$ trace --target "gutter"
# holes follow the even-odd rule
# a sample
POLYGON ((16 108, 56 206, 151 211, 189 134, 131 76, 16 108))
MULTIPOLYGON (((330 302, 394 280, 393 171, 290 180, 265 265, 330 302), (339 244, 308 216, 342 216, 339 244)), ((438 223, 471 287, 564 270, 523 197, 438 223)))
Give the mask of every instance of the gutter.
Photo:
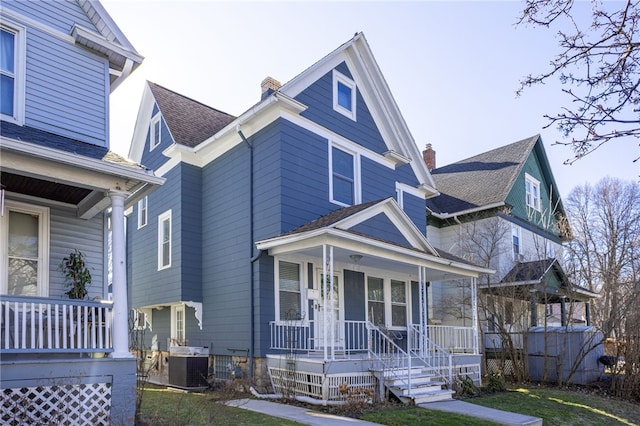
POLYGON ((474 208, 453 213, 438 213, 431 211, 431 214, 435 217, 439 219, 447 219, 454 218, 457 222, 457 217, 460 216, 477 212, 494 208, 501 207, 506 205, 504 201, 498 202, 474 208))

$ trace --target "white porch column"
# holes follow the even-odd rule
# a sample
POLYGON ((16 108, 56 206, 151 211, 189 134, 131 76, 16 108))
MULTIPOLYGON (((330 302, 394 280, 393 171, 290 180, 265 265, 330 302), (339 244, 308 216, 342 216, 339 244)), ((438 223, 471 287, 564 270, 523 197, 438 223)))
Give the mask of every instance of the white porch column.
POLYGON ((323 313, 323 320, 324 324, 322 324, 323 340, 324 361, 328 361, 327 346, 327 328, 326 324, 327 314, 327 303, 325 282, 327 275, 327 248, 326 244, 323 244, 323 270, 320 285, 321 296, 323 313))
POLYGON ((471 280, 471 298, 472 318, 473 340, 473 346, 474 354, 479 354, 479 327, 478 314, 477 291, 477 278, 473 277, 471 280))
POLYGON ((109 195, 111 202, 112 262, 112 280, 113 310, 112 335, 113 347, 112 358, 132 358, 128 345, 128 310, 125 255, 126 251, 125 246, 124 215, 124 201, 128 194, 122 191, 110 190, 109 195))

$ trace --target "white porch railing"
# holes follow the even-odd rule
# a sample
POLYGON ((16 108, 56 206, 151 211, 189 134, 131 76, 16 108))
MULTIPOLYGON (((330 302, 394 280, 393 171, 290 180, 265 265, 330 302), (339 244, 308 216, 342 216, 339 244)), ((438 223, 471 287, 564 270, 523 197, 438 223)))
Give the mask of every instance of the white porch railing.
POLYGON ((112 352, 112 302, 106 302, 49 298, 0 295, 0 347, 3 353, 70 353, 112 352))
POLYGON ((277 350, 303 352, 319 351, 323 349, 326 343, 326 347, 333 347, 336 351, 346 354, 367 351, 368 343, 366 321, 337 321, 332 343, 329 336, 324 342, 324 333, 317 327, 316 320, 307 321, 270 321, 271 335, 270 349, 277 350))
MULTIPOLYGON (((449 352, 460 353, 467 353, 478 354, 478 342, 474 336, 473 327, 427 325, 426 328, 426 336, 435 344, 440 347, 445 349, 449 352)), ((422 327, 418 325, 412 325, 418 332, 422 333, 422 327)))

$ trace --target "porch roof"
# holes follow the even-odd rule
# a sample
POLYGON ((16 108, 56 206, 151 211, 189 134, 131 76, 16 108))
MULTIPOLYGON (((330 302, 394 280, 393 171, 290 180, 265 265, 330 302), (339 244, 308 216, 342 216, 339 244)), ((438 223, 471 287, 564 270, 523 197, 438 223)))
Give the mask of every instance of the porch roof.
POLYGON ((293 254, 321 258, 323 253, 323 245, 334 247, 333 261, 353 265, 355 269, 374 268, 415 275, 419 266, 427 268, 427 281, 443 281, 475 277, 485 273, 493 273, 493 270, 474 265, 444 251, 434 248, 392 198, 387 198, 337 210, 282 235, 256 242, 257 249, 268 251, 270 255, 293 254), (406 240, 407 244, 384 240, 371 235, 351 229, 378 214, 384 214, 396 227, 406 240))
POLYGON ((110 151, 106 148, 53 134, 26 126, 17 126, 2 121, 2 135, 0 139, 0 165, 2 170, 1 179, 3 189, 16 197, 34 197, 53 201, 77 209, 78 216, 82 218, 90 218, 110 206, 109 191, 114 190, 127 192, 126 204, 130 205, 164 182, 164 178, 158 177, 142 166, 132 162, 110 151))
POLYGON ((537 292, 546 296, 547 301, 551 303, 557 303, 563 298, 567 298, 572 301, 587 301, 599 296, 595 293, 571 283, 557 259, 552 258, 516 263, 513 268, 509 271, 499 283, 479 285, 479 289, 485 291, 493 290, 514 295, 524 300, 529 300, 531 292, 537 292))

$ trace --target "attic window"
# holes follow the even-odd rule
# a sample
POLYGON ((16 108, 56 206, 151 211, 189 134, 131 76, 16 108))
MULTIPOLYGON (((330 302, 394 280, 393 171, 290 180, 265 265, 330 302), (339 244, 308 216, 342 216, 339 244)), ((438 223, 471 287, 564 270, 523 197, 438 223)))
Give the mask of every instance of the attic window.
POLYGON ((161 116, 158 112, 152 119, 150 125, 150 151, 159 145, 161 141, 161 116))
POLYGON ((356 119, 356 87, 355 82, 339 72, 333 69, 333 107, 335 111, 355 121, 356 119))
POLYGON ((525 180, 526 202, 527 206, 536 210, 540 211, 541 207, 540 200, 540 182, 529 174, 525 174, 525 180))

